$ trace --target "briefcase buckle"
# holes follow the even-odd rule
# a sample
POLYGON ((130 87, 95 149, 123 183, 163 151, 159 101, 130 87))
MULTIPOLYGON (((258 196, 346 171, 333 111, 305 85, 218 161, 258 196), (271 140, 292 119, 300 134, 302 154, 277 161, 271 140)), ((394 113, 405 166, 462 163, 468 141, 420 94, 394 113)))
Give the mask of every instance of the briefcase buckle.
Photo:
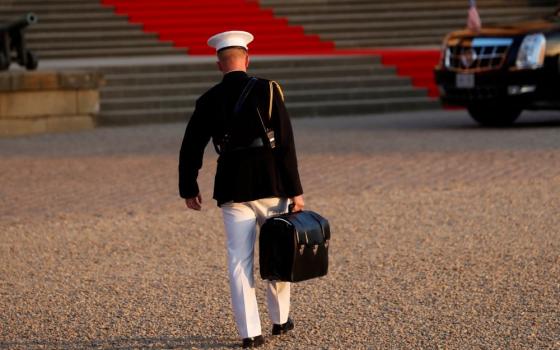
POLYGON ((318 245, 314 245, 313 248, 313 254, 316 255, 318 250, 319 245, 318 247, 318 245))
POLYGON ((299 249, 299 254, 302 255, 303 255, 305 247, 305 245, 301 245, 299 249))

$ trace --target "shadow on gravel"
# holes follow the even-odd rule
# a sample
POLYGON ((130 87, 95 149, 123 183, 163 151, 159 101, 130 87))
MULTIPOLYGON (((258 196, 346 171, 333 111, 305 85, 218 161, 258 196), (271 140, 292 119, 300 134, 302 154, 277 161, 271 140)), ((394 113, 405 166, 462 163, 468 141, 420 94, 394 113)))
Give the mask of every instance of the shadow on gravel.
POLYGON ((66 349, 70 350, 77 349, 117 349, 121 350, 130 349, 144 349, 148 348, 153 349, 210 349, 239 348, 238 340, 228 339, 214 339, 210 337, 196 336, 187 336, 185 337, 124 337, 87 341, 40 341, 42 340, 33 341, 0 342, 0 349, 27 349, 31 350, 38 349, 66 349))
POLYGON ((558 117, 553 120, 535 121, 534 121, 527 119, 524 121, 519 121, 509 128, 514 129, 519 129, 528 128, 526 129, 535 128, 543 128, 560 127, 560 117, 558 117))
POLYGON ((560 113, 553 111, 525 111, 514 125, 510 127, 481 127, 463 110, 447 111, 443 110, 388 114, 384 115, 363 116, 319 118, 305 118, 294 121, 296 125, 307 129, 336 131, 349 130, 372 131, 439 131, 498 130, 517 130, 537 128, 553 128, 560 127, 560 113))
POLYGON ((466 111, 452 111, 448 112, 444 112, 431 115, 424 115, 424 119, 419 115, 415 118, 405 118, 385 121, 384 126, 393 126, 394 129, 408 130, 477 130, 481 131, 488 130, 516 130, 546 128, 556 128, 560 127, 560 113, 553 111, 525 111, 515 123, 508 127, 485 127, 481 126, 470 118, 466 111))

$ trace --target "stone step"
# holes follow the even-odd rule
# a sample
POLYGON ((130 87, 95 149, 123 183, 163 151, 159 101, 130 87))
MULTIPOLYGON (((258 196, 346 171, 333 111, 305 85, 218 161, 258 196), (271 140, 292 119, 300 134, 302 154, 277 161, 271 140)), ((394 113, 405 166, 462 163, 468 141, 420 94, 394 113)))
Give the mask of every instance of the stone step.
MULTIPOLYGON (((384 87, 410 87, 410 79, 393 76, 365 76, 360 78, 354 77, 320 77, 296 79, 279 79, 279 82, 285 91, 295 90, 301 90, 303 91, 310 90, 340 88, 344 86, 377 88, 384 87)), ((219 81, 219 79, 213 83, 206 82, 201 82, 153 85, 132 85, 125 88, 121 86, 113 86, 108 79, 108 86, 102 89, 101 93, 103 98, 110 98, 133 97, 173 94, 199 94, 203 92, 219 81)))
MULTIPOLYGON (((310 78, 319 76, 324 77, 342 77, 354 76, 358 79, 363 76, 394 76, 395 72, 393 68, 387 68, 379 66, 370 65, 368 66, 354 66, 343 69, 336 69, 336 67, 303 67, 299 68, 271 69, 252 70, 252 74, 262 77, 273 79, 281 79, 285 80, 299 78, 310 78)), ((106 79, 110 80, 112 86, 145 85, 166 83, 177 84, 184 82, 206 82, 215 80, 218 75, 215 69, 212 71, 206 71, 178 73, 177 72, 136 74, 106 75, 106 79)))
POLYGON ((138 38, 131 38, 128 40, 107 40, 97 41, 91 40, 83 41, 79 40, 73 41, 64 41, 48 42, 44 41, 40 42, 35 42, 30 48, 38 51, 47 50, 82 50, 86 49, 93 50, 102 50, 116 48, 141 48, 145 47, 152 48, 160 48, 158 47, 172 48, 173 44, 170 42, 157 41, 152 38, 143 36, 138 38))
POLYGON ((68 5, 54 5, 50 4, 38 5, 27 5, 25 6, 18 3, 11 6, 0 5, 0 12, 3 18, 17 17, 29 12, 35 12, 39 17, 40 20, 45 16, 53 14, 65 14, 70 16, 74 15, 78 15, 84 12, 91 13, 103 13, 112 12, 111 8, 100 7, 98 3, 93 3, 77 5, 72 4, 68 5))
MULTIPOLYGON (((307 67, 343 67, 357 65, 365 65, 380 66, 380 60, 378 56, 322 56, 318 58, 310 56, 311 57, 281 58, 253 57, 250 64, 250 71, 259 71, 273 69, 299 69, 307 67)), ((155 61, 150 64, 142 64, 104 67, 104 72, 109 76, 119 76, 123 74, 141 73, 142 74, 176 72, 180 73, 189 72, 209 71, 214 72, 219 75, 216 66, 214 56, 201 62, 195 62, 160 65, 155 61)), ((87 67, 85 68, 95 69, 95 67, 87 67)))
MULTIPOLYGON (((351 39, 345 40, 336 40, 336 48, 345 49, 358 47, 365 48, 374 48, 382 46, 388 46, 392 47, 399 46, 410 46, 433 45, 434 41, 434 35, 418 35, 412 36, 407 37, 396 38, 392 37, 388 38, 361 39, 355 40, 351 39)), ((444 39, 445 33, 438 36, 440 42, 444 39)))
MULTIPOLYGON (((313 6, 330 5, 333 3, 339 4, 358 5, 372 3, 372 0, 338 0, 334 1, 324 0, 259 0, 259 2, 262 6, 271 7, 294 6, 313 6)), ((374 3, 385 4, 391 4, 397 1, 383 0, 375 0, 374 3)), ((405 2, 413 2, 411 1, 402 1, 405 2)))
MULTIPOLYGON (((293 91, 286 91, 286 100, 288 105, 294 103, 354 100, 371 100, 391 98, 426 97, 426 92, 420 89, 416 90, 412 90, 409 88, 396 87, 398 88, 358 89, 337 89, 309 90, 301 92, 293 91)), ((101 111, 108 112, 121 110, 140 109, 182 108, 194 108, 196 99, 201 95, 197 94, 191 95, 155 96, 136 98, 124 98, 104 99, 101 105, 101 111)))
MULTIPOLYGON (((204 71, 213 72, 218 76, 221 76, 217 69, 214 57, 201 57, 194 60, 192 57, 180 62, 167 62, 163 64, 158 60, 153 58, 143 62, 132 64, 128 61, 123 61, 119 64, 107 65, 90 65, 84 64, 81 68, 94 70, 102 67, 105 75, 111 77, 115 77, 132 74, 153 74, 177 72, 177 73, 198 72, 204 71)), ((378 56, 322 56, 318 58, 311 56, 303 56, 291 58, 287 57, 277 57, 253 56, 251 61, 250 68, 251 72, 256 71, 280 69, 301 69, 307 67, 344 67, 350 65, 372 65, 376 67, 380 67, 380 60, 378 56)))
POLYGON ((48 25, 52 23, 59 23, 63 22, 67 24, 80 23, 87 21, 98 21, 115 22, 126 21, 128 20, 126 16, 115 15, 111 9, 101 9, 98 11, 81 11, 74 13, 61 13, 57 12, 51 13, 41 13, 34 11, 38 16, 38 20, 41 25, 48 25))
MULTIPOLYGON (((354 12, 350 13, 332 13, 301 15, 293 15, 289 17, 290 23, 298 23, 302 24, 313 23, 327 23, 371 21, 379 22, 388 21, 403 21, 403 14, 399 12, 354 12)), ((466 10, 434 10, 429 12, 420 11, 418 12, 411 12, 406 14, 406 21, 413 20, 420 20, 422 19, 434 21, 440 18, 453 19, 465 19, 467 14, 466 10)), ((488 17, 497 16, 516 16, 537 17, 548 11, 540 8, 505 8, 500 10, 488 9, 485 13, 488 17)))
POLYGON ((177 49, 166 46, 155 47, 151 46, 149 47, 141 47, 109 48, 101 50, 99 49, 74 49, 52 50, 41 50, 38 54, 41 59, 72 58, 81 58, 85 57, 89 58, 96 57, 100 58, 107 57, 145 56, 152 55, 152 56, 165 55, 183 55, 187 53, 185 49, 177 49))
POLYGON ((347 99, 351 100, 366 99, 378 99, 404 97, 426 97, 426 91, 422 89, 411 89, 410 86, 383 86, 385 87, 371 88, 366 87, 358 88, 349 87, 345 88, 322 89, 314 90, 291 90, 285 91, 285 95, 287 103, 310 101, 316 101, 343 100, 347 99))
POLYGON ((127 28, 123 30, 103 31, 90 31, 68 32, 54 32, 30 31, 26 41, 31 45, 38 43, 52 43, 52 41, 77 41, 90 40, 94 41, 103 39, 104 40, 113 40, 122 41, 130 39, 140 39, 140 38, 158 41, 158 35, 154 33, 147 33, 135 28, 127 28))
MULTIPOLYGON (((304 25, 306 32, 319 34, 345 31, 349 32, 402 30, 404 28, 409 28, 409 30, 414 30, 422 28, 446 28, 449 30, 456 30, 465 26, 466 17, 453 19, 439 19, 435 22, 432 20, 407 20, 380 22, 373 21, 355 22, 323 23, 310 23, 304 25)), ((496 23, 508 23, 527 19, 527 16, 510 16, 506 17, 492 17, 483 19, 485 24, 496 23)))
MULTIPOLYGON (((306 14, 324 14, 335 13, 339 14, 348 13, 385 13, 392 12, 399 13, 406 17, 411 12, 427 12, 438 11, 443 7, 450 10, 455 10, 465 12, 466 8, 465 1, 449 2, 444 3, 430 1, 424 2, 417 1, 415 2, 394 2, 390 5, 383 3, 372 3, 356 4, 334 3, 317 5, 313 4, 298 5, 286 4, 277 5, 273 7, 274 13, 279 16, 308 15, 306 14)), ((478 6, 479 13, 487 14, 491 11, 500 13, 504 6, 503 1, 486 1, 483 6, 478 6)), ((507 7, 510 9, 527 10, 526 2, 514 2, 507 7)))
MULTIPOLYGON (((417 10, 445 8, 449 9, 458 8, 463 9, 468 8, 468 4, 463 0, 446 0, 440 1, 436 0, 416 1, 417 0, 383 1, 379 0, 373 1, 366 0, 362 1, 311 1, 295 2, 287 0, 269 1, 271 0, 260 0, 259 3, 266 8, 273 8, 276 10, 295 8, 301 9, 310 8, 322 9, 323 8, 335 8, 348 9, 355 8, 360 10, 367 8, 380 10, 389 9, 393 9, 393 11, 411 9, 417 10)), ((511 7, 535 7, 550 6, 552 1, 535 2, 535 6, 528 6, 528 0, 477 0, 477 8, 482 8, 503 7, 507 5, 511 7)))
POLYGON ((104 8, 94 5, 83 9, 71 9, 59 11, 54 7, 50 9, 41 10, 34 7, 10 8, 5 10, 0 8, 0 21, 14 20, 20 18, 26 14, 31 12, 37 15, 39 23, 48 24, 68 20, 69 23, 78 22, 80 19, 85 20, 98 20, 113 21, 125 19, 127 18, 124 16, 115 16, 110 9, 104 8))
POLYGON ((65 5, 75 5, 88 4, 97 3, 97 1, 88 0, 11 0, 10 4, 14 4, 17 2, 18 5, 25 6, 39 6, 43 5, 48 4, 52 6, 65 5))
MULTIPOLYGON (((409 110, 432 109, 439 109, 439 101, 427 99, 424 97, 407 97, 405 98, 389 98, 378 100, 351 100, 308 102, 301 102, 287 103, 287 109, 292 117, 336 116, 345 115, 373 114, 409 110)), ((98 118, 99 122, 104 125, 116 125, 144 123, 184 121, 188 120, 194 109, 193 107, 165 107, 167 108, 144 109, 136 109, 109 111, 102 111, 98 118)))
POLYGON ((370 39, 401 38, 421 36, 440 36, 442 37, 449 31, 445 28, 422 28, 411 31, 405 28, 400 29, 383 31, 367 31, 345 32, 344 31, 330 32, 321 34, 321 39, 337 41, 340 40, 366 40, 370 39))
MULTIPOLYGON (((318 6, 345 5, 358 6, 372 3, 372 0, 338 0, 334 1, 322 0, 259 0, 259 2, 262 6, 278 8, 289 6, 318 6)), ((558 0, 480 0, 477 2, 477 6, 482 7, 492 4, 507 6, 511 6, 513 4, 518 4, 530 7, 531 6, 555 6, 558 0)), ((379 0, 374 0, 375 4, 389 7, 401 4, 406 4, 409 6, 416 6, 420 1, 409 1, 379 0)), ((439 1, 430 0, 421 2, 424 3, 436 4, 440 6, 447 6, 451 4, 467 6, 464 0, 449 0, 439 1)))
POLYGON ((74 23, 59 22, 55 23, 40 23, 29 28, 29 32, 47 33, 54 32, 71 33, 85 31, 83 32, 102 31, 125 30, 135 29, 142 30, 142 26, 138 24, 131 24, 125 19, 119 19, 117 20, 110 20, 86 22, 74 23))
POLYGON ((323 101, 320 103, 291 103, 287 105, 290 115, 294 117, 316 117, 367 114, 368 115, 382 113, 412 110, 421 110, 436 109, 440 108, 439 101, 428 99, 425 97, 409 97, 405 98, 388 98, 380 100, 352 100, 330 101, 323 101))

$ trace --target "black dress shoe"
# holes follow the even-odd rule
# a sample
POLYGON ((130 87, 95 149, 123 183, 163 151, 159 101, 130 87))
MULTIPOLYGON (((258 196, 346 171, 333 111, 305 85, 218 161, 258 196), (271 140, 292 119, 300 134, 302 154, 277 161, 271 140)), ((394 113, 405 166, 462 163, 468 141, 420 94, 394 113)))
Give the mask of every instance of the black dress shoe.
POLYGON ((283 324, 279 325, 280 324, 273 324, 272 330, 272 334, 275 335, 279 335, 284 334, 293 329, 294 329, 294 321, 290 318, 288 318, 287 322, 283 324))
POLYGON ((249 338, 244 338, 242 342, 242 348, 254 348, 259 347, 265 344, 264 337, 261 335, 258 336, 249 338))

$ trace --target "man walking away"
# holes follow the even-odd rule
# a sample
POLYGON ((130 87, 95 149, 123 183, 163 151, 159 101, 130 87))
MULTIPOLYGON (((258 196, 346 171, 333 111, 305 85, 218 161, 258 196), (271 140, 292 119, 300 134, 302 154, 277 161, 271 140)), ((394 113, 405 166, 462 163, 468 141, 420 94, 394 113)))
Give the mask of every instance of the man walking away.
MULTIPOLYGON (((197 182, 198 172, 202 165, 204 150, 211 138, 218 155, 213 197, 222 211, 227 240, 227 252, 232 305, 237 326, 243 348, 257 347, 264 344, 255 291, 255 282, 253 274, 254 252, 257 225, 261 225, 270 216, 286 212, 290 201, 294 204, 294 211, 302 210, 304 205, 291 124, 283 99, 282 91, 276 82, 249 77, 246 72, 249 64, 248 45, 254 38, 250 33, 239 31, 230 31, 215 35, 208 40, 208 44, 216 49, 218 58, 218 67, 223 74, 222 81, 203 94, 197 101, 195 109, 186 129, 180 153, 179 166, 179 190, 188 208, 201 211, 202 199, 197 182)), ((273 324, 272 335, 280 335, 294 328, 293 320, 289 317, 290 305, 290 283, 269 281, 267 291, 268 311, 273 324)))

